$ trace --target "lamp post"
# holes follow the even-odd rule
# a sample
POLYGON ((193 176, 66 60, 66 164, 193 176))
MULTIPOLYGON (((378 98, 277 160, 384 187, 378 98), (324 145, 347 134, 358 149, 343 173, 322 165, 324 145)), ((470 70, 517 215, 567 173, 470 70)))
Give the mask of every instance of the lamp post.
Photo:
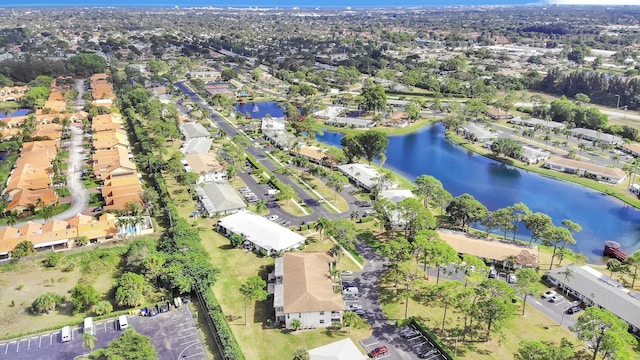
POLYGON ((626 120, 626 115, 628 106, 626 105, 623 107, 624 111, 624 115, 623 120, 626 120))
POLYGON ((615 96, 617 97, 617 104, 616 109, 619 109, 620 99, 620 95, 616 94, 615 96))
MULTIPOLYGON (((455 339, 454 356, 455 357, 457 357, 458 341, 458 336, 456 336, 455 339)), ((448 338, 450 337, 446 338, 448 340, 453 340, 453 338, 448 338)))

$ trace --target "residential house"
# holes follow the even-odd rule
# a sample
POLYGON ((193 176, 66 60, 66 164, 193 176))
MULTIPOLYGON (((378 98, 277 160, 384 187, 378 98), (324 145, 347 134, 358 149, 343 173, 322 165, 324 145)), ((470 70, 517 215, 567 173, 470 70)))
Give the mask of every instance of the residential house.
POLYGON ((471 141, 478 142, 487 142, 495 139, 499 136, 496 133, 492 132, 481 126, 474 123, 466 123, 468 124, 461 125, 459 129, 463 134, 465 138, 471 141))
POLYGON ((621 150, 628 154, 629 154, 634 157, 640 157, 640 144, 636 143, 629 143, 631 144, 626 144, 622 145, 621 150))
POLYGON ((522 162, 526 162, 529 164, 534 164, 546 160, 550 157, 551 153, 547 151, 534 147, 527 145, 523 145, 523 152, 521 158, 522 162))
POLYGON ((225 182, 214 182, 197 186, 196 189, 201 207, 204 211, 205 215, 211 217, 219 215, 229 215, 246 209, 247 207, 244 201, 237 193, 232 186, 225 182))
POLYGON ((467 254, 476 256, 488 262, 500 266, 514 269, 523 268, 539 268, 538 252, 538 248, 534 246, 520 245, 510 242, 497 241, 495 240, 491 241, 474 237, 464 233, 443 230, 438 232, 438 235, 458 252, 461 256, 467 254))
POLYGON ((628 323, 630 332, 640 336, 640 294, 622 286, 618 282, 590 267, 572 264, 559 268, 547 272, 547 280, 553 285, 557 287, 559 292, 564 292, 580 300, 587 306, 596 306, 610 311, 623 320, 628 323))
POLYGON ((331 125, 339 127, 356 128, 361 128, 366 129, 371 128, 375 126, 375 122, 371 119, 365 119, 349 117, 333 117, 326 121, 326 125, 331 125))
POLYGON ((55 100, 47 100, 44 104, 42 110, 39 110, 35 113, 61 113, 66 112, 67 108, 67 104, 65 101, 55 100))
POLYGON ((185 140, 188 140, 198 138, 209 138, 212 136, 207 129, 201 124, 197 122, 188 122, 179 125, 179 128, 184 137, 185 140))
POLYGON ((506 110, 501 109, 493 106, 488 106, 486 112, 485 110, 485 115, 493 120, 511 119, 513 118, 513 114, 506 110))
POLYGON ((109 149, 113 148, 117 146, 122 146, 128 149, 129 142, 125 129, 114 129, 116 130, 105 131, 101 131, 93 134, 93 148, 96 150, 105 149, 109 149))
POLYGON ((553 156, 546 160, 543 166, 552 170, 573 174, 612 184, 618 184, 624 180, 627 176, 626 172, 618 168, 615 168, 598 165, 581 161, 553 156))
POLYGON ((216 154, 212 153, 206 153, 202 154, 191 154, 185 155, 183 162, 186 171, 194 172, 199 175, 198 183, 205 183, 225 181, 227 180, 227 173, 223 164, 216 159, 216 154))
POLYGON ((337 164, 337 161, 328 155, 327 149, 317 147, 313 146, 301 146, 297 151, 292 149, 290 152, 291 155, 304 157, 310 161, 318 164, 329 163, 333 164, 333 165, 337 164))
POLYGON ((113 131, 119 129, 123 127, 123 123, 122 118, 119 114, 113 114, 105 114, 94 116, 92 120, 91 127, 93 132, 108 131, 113 131))
MULTIPOLYGON (((358 186, 370 191, 380 183, 380 174, 377 169, 369 165, 358 163, 352 163, 350 164, 338 165, 337 168, 346 176, 358 186)), ((398 188, 398 183, 393 181, 384 181, 381 186, 382 190, 393 189, 398 188)))
POLYGON ((364 360, 368 358, 363 355, 353 341, 349 338, 345 338, 310 350, 308 352, 311 360, 364 360))
POLYGON ((619 145, 623 143, 623 139, 620 137, 615 135, 602 133, 598 131, 589 129, 581 128, 574 128, 570 130, 570 131, 573 136, 582 139, 595 142, 601 142, 612 146, 619 145))
POLYGON ((53 140, 59 143, 62 136, 62 125, 54 123, 43 123, 35 125, 35 131, 31 134, 32 138, 37 138, 53 140))
POLYGON ((335 292, 330 274, 333 258, 325 253, 299 253, 287 253, 276 259, 275 266, 274 308, 277 322, 283 323, 287 329, 292 329, 294 320, 298 320, 302 329, 325 327, 331 326, 335 322, 341 323, 345 305, 341 294, 335 292))
POLYGON ((49 188, 34 190, 24 189, 20 189, 11 196, 5 210, 9 212, 15 210, 18 212, 22 212, 28 209, 30 205, 41 207, 54 205, 58 202, 58 197, 54 190, 49 188))
POLYGON ((268 255, 272 255, 300 248, 304 243, 306 238, 288 229, 261 216, 255 214, 249 211, 241 211, 225 217, 219 220, 216 226, 217 231, 228 237, 237 234, 241 235, 245 241, 244 245, 249 248, 258 252, 262 252, 268 255))
POLYGON ((205 138, 202 137, 190 139, 184 142, 179 150, 186 155, 195 154, 205 154, 209 152, 213 143, 213 138, 205 138))
POLYGON ((270 132, 282 132, 286 131, 286 123, 284 118, 276 117, 274 118, 266 117, 261 120, 261 130, 263 133, 270 132))
POLYGON ((142 193, 143 193, 139 178, 139 174, 135 173, 136 174, 127 174, 120 176, 115 176, 111 175, 105 180, 104 185, 101 191, 105 202, 104 210, 125 210, 127 203, 132 201, 142 203, 142 193))
POLYGON ((561 123, 552 121, 544 120, 536 118, 527 118, 515 117, 511 119, 510 118, 509 123, 520 125, 532 128, 539 127, 547 129, 552 129, 550 130, 556 129, 560 130, 566 128, 566 125, 561 123))

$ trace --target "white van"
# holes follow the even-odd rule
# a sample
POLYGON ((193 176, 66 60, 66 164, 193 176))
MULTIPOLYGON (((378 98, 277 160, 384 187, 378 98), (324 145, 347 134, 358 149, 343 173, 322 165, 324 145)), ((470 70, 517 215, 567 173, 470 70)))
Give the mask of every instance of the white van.
POLYGON ((69 341, 72 340, 72 330, 70 326, 66 326, 62 328, 61 333, 61 342, 64 343, 69 341))
POLYGON ((118 321, 119 327, 120 330, 124 330, 128 328, 128 324, 127 317, 126 315, 122 315, 118 317, 118 321))
POLYGON ((92 317, 88 317, 84 319, 84 322, 83 333, 86 333, 91 335, 95 335, 94 332, 94 328, 93 321, 92 317))

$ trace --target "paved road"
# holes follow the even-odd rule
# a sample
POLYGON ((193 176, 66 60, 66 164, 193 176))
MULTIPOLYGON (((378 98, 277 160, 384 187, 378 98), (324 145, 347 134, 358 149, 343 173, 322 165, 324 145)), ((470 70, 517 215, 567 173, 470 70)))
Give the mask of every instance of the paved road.
MULTIPOLYGON (((396 321, 388 319, 382 310, 378 294, 379 280, 384 271, 384 265, 388 262, 378 254, 370 247, 363 242, 356 244, 357 251, 366 259, 365 267, 361 273, 356 273, 356 280, 355 281, 359 288, 360 294, 359 304, 366 310, 365 317, 372 328, 372 336, 361 341, 362 346, 369 352, 378 346, 385 345, 389 348, 389 353, 387 357, 390 359, 418 359, 417 355, 418 351, 432 349, 433 345, 428 342, 428 340, 421 336, 411 339, 404 339, 401 335, 401 329, 396 327, 396 321)), ((442 356, 434 355, 430 360, 439 360, 444 359, 442 356)))
POLYGON ((82 144, 84 133, 80 125, 70 125, 69 128, 72 134, 70 141, 68 166, 67 175, 67 186, 71 194, 73 201, 70 208, 60 214, 53 216, 53 219, 64 220, 68 219, 80 213, 87 208, 89 201, 89 194, 81 179, 82 173, 83 162, 85 154, 82 144))
MULTIPOLYGON (((275 214, 284 219, 291 220, 294 225, 315 220, 321 217, 332 219, 342 218, 349 214, 351 211, 360 209, 354 203, 357 199, 344 190, 341 194, 350 204, 349 211, 338 214, 331 211, 323 205, 305 188, 298 183, 287 176, 274 174, 279 180, 284 183, 291 185, 298 196, 301 200, 312 209, 313 213, 309 215, 299 216, 292 215, 283 211, 273 202, 273 198, 266 196, 264 186, 256 183, 255 180, 246 174, 239 175, 245 183, 258 197, 263 198, 270 204, 270 213, 275 214)), ((233 126, 223 119, 215 112, 213 108, 192 91, 182 82, 176 82, 175 86, 188 96, 191 100, 201 105, 209 111, 210 118, 216 126, 224 130, 230 138, 238 135, 244 135, 240 130, 233 126)), ((266 155, 266 150, 257 146, 253 141, 246 151, 259 161, 264 167, 273 173, 282 166, 274 163, 270 157, 266 155)))

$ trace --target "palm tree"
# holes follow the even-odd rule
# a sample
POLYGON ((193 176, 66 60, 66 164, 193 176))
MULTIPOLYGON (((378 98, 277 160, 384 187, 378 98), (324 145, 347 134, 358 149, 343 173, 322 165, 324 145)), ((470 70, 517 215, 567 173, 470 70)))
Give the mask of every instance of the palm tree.
POLYGON ((358 211, 357 210, 353 210, 350 214, 350 220, 357 222, 357 221, 360 217, 360 215, 358 211))
POLYGON ((321 241, 324 241, 324 232, 328 226, 330 220, 326 218, 322 217, 318 219, 314 225, 314 230, 319 232, 321 237, 321 241))
POLYGON ((256 212, 258 213, 262 213, 266 211, 267 209, 267 205, 266 200, 262 199, 258 201, 255 206, 256 208, 256 212))
POLYGON ((342 255, 342 249, 340 245, 337 244, 330 248, 329 253, 332 256, 336 259, 336 263, 339 263, 340 260, 342 255))
POLYGON ((88 347, 90 351, 93 351, 95 344, 96 337, 92 334, 88 332, 83 332, 82 337, 83 340, 82 344, 82 348, 88 347))
POLYGON ((15 215, 11 214, 7 219, 7 225, 11 227, 12 227, 17 223, 17 219, 15 215))

